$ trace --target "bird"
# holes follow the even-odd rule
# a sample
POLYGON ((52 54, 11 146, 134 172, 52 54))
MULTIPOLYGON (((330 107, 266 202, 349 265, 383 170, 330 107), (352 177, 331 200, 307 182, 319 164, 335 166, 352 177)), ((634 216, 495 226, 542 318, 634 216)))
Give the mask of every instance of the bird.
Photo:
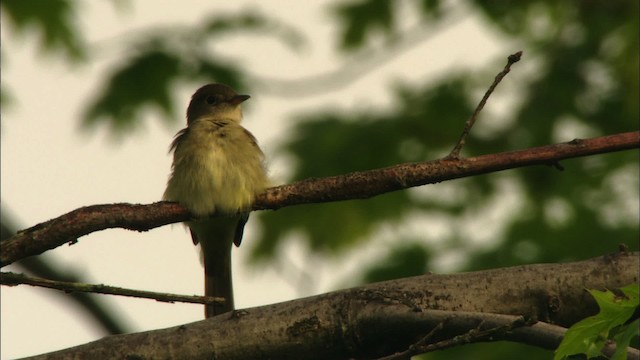
POLYGON ((251 96, 237 94, 231 87, 217 82, 201 86, 192 96, 186 112, 187 127, 178 132, 170 146, 169 153, 173 152, 173 161, 163 200, 178 202, 189 210, 194 218, 184 223, 189 229, 194 245, 200 244, 205 276, 205 296, 224 297, 225 303, 205 304, 205 319, 234 310, 234 303, 231 268, 231 254, 232 244, 240 246, 245 225, 249 218, 249 212, 256 196, 264 191, 269 185, 264 156, 255 137, 240 124, 243 116, 241 106, 251 96), (209 217, 213 213, 223 217, 209 217))

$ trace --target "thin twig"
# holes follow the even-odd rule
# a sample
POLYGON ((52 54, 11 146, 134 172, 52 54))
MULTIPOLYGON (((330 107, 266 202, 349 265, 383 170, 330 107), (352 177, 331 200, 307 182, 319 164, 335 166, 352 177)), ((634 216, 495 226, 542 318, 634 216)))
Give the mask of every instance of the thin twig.
POLYGON ((485 325, 483 320, 474 328, 469 330, 464 334, 430 344, 428 343, 435 333, 443 328, 447 320, 441 322, 435 327, 424 337, 417 342, 409 346, 407 350, 376 359, 379 360, 399 360, 408 359, 413 356, 425 353, 448 348, 490 338, 494 336, 501 338, 503 334, 516 328, 524 326, 531 326, 536 321, 527 321, 521 315, 508 324, 502 326, 498 326, 482 330, 485 325))
POLYGON ((421 353, 420 348, 428 344, 429 340, 438 332, 443 329, 446 320, 439 323, 421 339, 416 343, 411 345, 407 350, 377 359, 378 360, 399 360, 408 359, 412 356, 417 355, 421 353))
POLYGON ((516 328, 533 325, 534 321, 526 320, 524 317, 520 316, 507 325, 499 326, 481 330, 483 324, 482 322, 475 328, 470 330, 464 334, 421 347, 422 353, 445 349, 469 343, 476 342, 480 340, 490 339, 495 336, 499 338, 504 334, 516 328))
POLYGON ((57 281, 8 272, 0 272, 0 283, 4 285, 13 286, 24 284, 48 288, 68 292, 81 292, 105 294, 152 299, 163 302, 179 302, 205 304, 224 303, 226 299, 218 297, 178 295, 178 294, 161 293, 128 289, 98 284, 89 284, 61 281, 57 281))
POLYGON ((458 159, 460 155, 460 152, 465 143, 466 139, 480 112, 484 107, 488 99, 502 79, 508 74, 512 65, 520 60, 523 52, 519 51, 507 57, 508 61, 503 70, 497 74, 493 82, 486 92, 473 113, 466 123, 459 139, 452 151, 444 158, 449 159, 458 159))

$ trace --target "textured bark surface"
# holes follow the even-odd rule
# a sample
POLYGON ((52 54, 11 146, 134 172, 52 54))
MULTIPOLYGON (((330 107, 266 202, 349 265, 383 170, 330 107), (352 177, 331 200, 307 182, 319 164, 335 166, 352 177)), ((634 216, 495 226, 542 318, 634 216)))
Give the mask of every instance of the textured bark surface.
MULTIPOLYGON (((145 359, 301 359, 337 359, 379 357, 403 350, 439 324, 442 329, 433 340, 460 335, 486 321, 485 327, 500 320, 483 320, 482 314, 522 315, 526 318, 566 327, 596 312, 597 307, 585 289, 611 289, 638 282, 639 253, 617 253, 579 262, 560 264, 539 264, 451 275, 426 275, 375 284, 272 305, 240 310, 202 321, 166 329, 109 337, 87 344, 53 353, 38 356, 33 359, 93 359, 116 358, 145 359)), ((544 332, 544 328, 526 325, 492 338, 528 342, 537 341, 530 333, 535 330, 544 332)), ((558 334, 550 331, 548 336, 542 336, 537 345, 545 347, 557 345, 558 334)))

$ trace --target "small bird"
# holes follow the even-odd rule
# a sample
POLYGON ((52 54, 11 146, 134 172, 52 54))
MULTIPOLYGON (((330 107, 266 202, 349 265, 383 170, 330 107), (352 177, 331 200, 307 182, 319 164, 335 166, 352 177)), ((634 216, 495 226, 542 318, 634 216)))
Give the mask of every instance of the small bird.
POLYGON ((264 163, 264 156, 254 136, 239 124, 242 118, 241 103, 249 99, 249 95, 239 95, 228 86, 221 84, 208 84, 197 90, 193 95, 187 110, 187 127, 178 132, 170 147, 174 154, 171 174, 162 199, 179 202, 197 218, 187 222, 194 244, 200 244, 202 253, 205 272, 205 295, 225 298, 225 304, 205 305, 205 318, 234 310, 231 268, 231 244, 240 245, 251 206, 256 196, 267 188, 268 180, 264 163), (225 217, 206 218, 214 212, 225 217))

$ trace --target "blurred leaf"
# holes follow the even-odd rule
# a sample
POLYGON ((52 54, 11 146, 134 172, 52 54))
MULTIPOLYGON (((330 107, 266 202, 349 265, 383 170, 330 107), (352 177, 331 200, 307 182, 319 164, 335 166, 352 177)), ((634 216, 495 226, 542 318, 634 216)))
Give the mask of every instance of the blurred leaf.
POLYGON ((342 28, 339 36, 340 38, 341 47, 346 50, 351 50, 365 45, 367 33, 374 30, 378 30, 388 35, 392 33, 393 27, 393 7, 395 3, 391 1, 381 0, 360 0, 336 5, 333 11, 337 18, 342 28))
MULTIPOLYGON (((404 277, 421 275, 426 272, 429 255, 423 245, 416 243, 409 243, 400 245, 392 249, 389 254, 364 272, 364 283, 370 283, 396 279, 404 277)), ((401 241, 403 244, 405 241, 401 241)))
POLYGON ((174 117, 174 108, 170 91, 174 82, 177 78, 181 60, 171 54, 163 51, 156 50, 143 53, 136 57, 130 58, 128 62, 115 71, 96 101, 88 107, 83 116, 83 126, 91 128, 100 123, 105 123, 110 126, 112 132, 117 135, 127 131, 139 123, 145 106, 155 107, 163 112, 169 117, 174 117))
POLYGON ((286 236, 292 233, 302 232, 303 236, 314 251, 331 254, 350 247, 369 238, 382 222, 396 220, 402 217, 405 213, 399 205, 407 202, 407 193, 399 192, 366 201, 349 201, 285 208, 277 211, 261 214, 260 219, 263 229, 258 245, 254 249, 253 255, 255 259, 263 259, 272 255, 277 247, 286 236))
POLYGON ((4 84, 0 84, 0 108, 4 111, 5 111, 13 105, 14 105, 15 101, 15 97, 11 94, 11 91, 7 90, 5 85, 4 84))
POLYGON ((268 16, 257 12, 250 11, 236 15, 218 15, 207 18, 204 23, 203 27, 208 35, 217 35, 227 33, 233 33, 243 31, 249 32, 254 34, 269 35, 277 38, 292 49, 297 49, 304 45, 306 41, 302 34, 295 28, 268 16))
MULTIPOLYGON (((316 251, 335 256, 372 238, 380 227, 401 226, 408 214, 417 220, 422 213, 426 222, 433 218, 447 219, 449 230, 438 239, 438 252, 425 242, 418 245, 435 257, 443 250, 456 250, 465 256, 459 269, 472 270, 539 262, 553 262, 583 259, 612 251, 620 243, 627 243, 633 251, 638 249, 638 223, 633 199, 638 199, 637 153, 624 152, 563 161, 564 172, 549 166, 538 166, 447 182, 454 201, 438 200, 432 196, 422 197, 423 189, 413 189, 366 200, 298 207, 267 213, 260 217, 264 230, 254 256, 260 258, 272 256, 284 238, 294 234, 316 251), (500 209, 511 196, 520 196, 518 211, 500 209), (504 188, 502 179, 512 183, 520 193, 504 188), (477 246, 483 237, 490 236, 489 245, 477 246), (624 183, 620 181, 620 173, 626 173, 624 183)), ((517 101, 496 131, 475 135, 484 122, 495 121, 485 110, 465 147, 464 154, 477 155, 543 145, 578 137, 602 135, 637 129, 638 110, 636 97, 638 85, 637 67, 628 65, 638 63, 637 18, 631 5, 623 17, 616 7, 598 3, 560 3, 539 1, 510 3, 481 2, 478 6, 490 15, 488 21, 525 50, 525 59, 535 70, 523 76, 517 66, 488 102, 499 102, 506 88, 516 92, 517 101), (597 26, 589 26, 594 15, 597 26)), ((282 148, 293 157, 293 179, 325 176, 386 166, 398 163, 433 159, 443 155, 452 147, 480 95, 504 63, 503 57, 475 75, 452 73, 423 86, 395 84, 395 106, 388 109, 370 108, 346 112, 332 110, 296 119, 292 138, 282 148)), ((339 38, 355 48, 365 47, 369 31, 392 28, 393 9, 386 7, 387 14, 364 15, 364 9, 375 6, 374 1, 343 4, 339 9, 342 32, 339 38)), ((377 263, 376 269, 398 270, 396 252, 377 263)))
MULTIPOLYGON (((635 99, 632 106, 628 94, 637 92, 638 84, 637 69, 632 70, 626 65, 638 63, 638 18, 629 14, 638 6, 633 2, 610 4, 589 2, 584 3, 524 2, 510 4, 479 2, 477 4, 491 16, 492 24, 509 30, 512 36, 535 43, 525 49, 525 62, 532 58, 542 63, 526 90, 526 96, 513 115, 518 120, 503 139, 489 139, 505 146, 503 140, 518 139, 517 147, 535 146, 555 142, 566 118, 591 129, 591 137, 637 129, 638 107, 635 99), (544 14, 553 18, 548 24, 549 31, 538 31, 533 39, 530 27, 545 23, 544 14), (564 34, 569 26, 574 37, 564 34), (625 62, 618 58, 625 53, 625 62)), ((512 215, 511 223, 504 235, 504 241, 497 247, 473 254, 468 260, 471 269, 516 265, 524 262, 553 262, 582 259, 611 251, 619 243, 626 243, 637 251, 638 221, 617 221, 620 225, 610 226, 613 218, 637 218, 637 211, 625 205, 626 199, 638 199, 637 175, 638 171, 637 153, 625 152, 563 161, 564 171, 560 172, 545 167, 531 167, 508 172, 518 178, 524 187, 527 200, 527 212, 512 215), (613 196, 612 176, 631 166, 632 185, 625 188, 623 196, 613 196), (548 212, 550 202, 563 204, 561 211, 548 212)), ((571 131, 564 140, 585 135, 571 131)))
MULTIPOLYGON (((408 87, 398 88, 396 92, 396 108, 388 112, 376 111, 346 114, 336 112, 295 120, 296 125, 290 140, 283 145, 283 150, 296 155, 299 159, 293 169, 293 180, 339 174, 382 167, 404 162, 431 159, 442 147, 451 145, 471 109, 463 91, 465 84, 461 79, 455 78, 436 86, 410 92, 408 87), (431 130, 444 127, 445 131, 431 130)), ((293 232, 302 231, 311 248, 321 252, 334 253, 366 240, 382 223, 399 221, 412 207, 412 199, 406 190, 362 201, 349 201, 282 209, 276 212, 268 212, 259 217, 264 230, 253 255, 259 259, 272 254, 282 240, 293 232)))
POLYGON ((215 79, 214 81, 225 84, 238 91, 249 88, 247 83, 246 83, 242 69, 238 66, 229 62, 219 62, 208 57, 202 57, 197 59, 198 61, 198 68, 189 75, 194 81, 207 82, 212 80, 209 79, 215 79))
MULTIPOLYGON (((419 241, 390 250, 369 273, 369 281, 412 275, 433 263, 445 251, 456 250, 465 256, 461 270, 482 269, 526 263, 562 261, 587 258, 612 251, 621 241, 638 250, 638 152, 624 152, 563 161, 564 172, 545 165, 453 181, 438 185, 389 194, 366 200, 293 207, 259 214, 264 230, 254 256, 269 260, 284 238, 294 233, 318 253, 336 256, 373 238, 383 225, 386 229, 411 221, 428 223, 435 217, 446 224, 436 248, 419 233, 414 235, 419 241), (523 205, 513 211, 508 203, 515 195, 523 205), (518 191, 503 186, 510 182, 518 191)), ((469 1, 469 15, 477 15, 508 44, 516 44, 525 51, 523 70, 518 64, 489 101, 500 103, 507 89, 516 100, 496 129, 478 135, 484 124, 495 120, 485 110, 465 147, 465 157, 547 144, 575 137, 602 135, 638 129, 639 1, 531 1, 499 2, 469 1)), ((503 57, 472 73, 445 72, 440 79, 396 84, 391 92, 395 105, 386 109, 370 107, 343 113, 334 109, 297 118, 293 136, 281 149, 294 157, 292 179, 332 175, 414 161, 429 160, 443 155, 452 147, 479 97, 504 63, 503 57)), ((221 81, 241 90, 250 86, 239 61, 226 58, 215 46, 224 36, 242 33, 273 36, 295 50, 304 38, 292 27, 254 11, 235 14, 205 16, 200 25, 155 32, 152 36, 133 35, 120 63, 108 77, 107 83, 85 112, 84 125, 91 127, 104 123, 117 134, 136 126, 145 109, 155 108, 175 122, 171 90, 178 81, 200 82, 221 81)), ((76 2, 56 0, 41 1, 5 0, 0 5, 18 33, 24 34, 31 25, 42 35, 42 47, 82 58, 86 50, 75 22, 76 2)), ((402 28, 396 2, 380 0, 357 0, 340 3, 332 8, 338 27, 336 42, 342 50, 355 51, 368 46, 374 38, 393 39, 402 28)), ((522 358, 548 358, 550 352, 516 344, 475 344, 423 356, 428 359, 447 358, 501 359, 522 358)), ((413 0, 424 21, 447 16, 451 8, 436 0, 413 0)), ((615 339, 632 339, 636 334, 622 329, 615 339)))
POLYGON ((80 3, 67 0, 49 0, 45 1, 31 0, 2 0, 1 4, 2 12, 9 21, 16 32, 22 35, 26 35, 29 29, 33 29, 40 36, 40 47, 47 52, 62 52, 70 59, 74 61, 86 60, 87 52, 84 38, 82 36, 83 32, 77 28, 77 8, 80 3))
POLYGON ((437 16, 441 14, 440 10, 441 8, 441 1, 439 0, 421 0, 419 1, 423 14, 427 15, 436 16, 437 16))
POLYGON ((225 59, 213 51, 208 44, 213 43, 226 34, 245 32, 276 37, 291 47, 298 47, 305 42, 303 38, 294 28, 266 16, 251 12, 231 15, 217 15, 206 17, 202 26, 158 31, 152 35, 133 39, 128 58, 108 76, 107 84, 99 93, 84 112, 83 123, 86 129, 102 123, 107 125, 114 136, 131 135, 130 131, 139 125, 144 111, 153 108, 160 110, 164 120, 170 122, 177 121, 180 117, 175 115, 172 89, 179 80, 186 80, 195 83, 194 88, 205 83, 214 82, 224 83, 238 90, 248 89, 243 69, 236 61, 225 59))

